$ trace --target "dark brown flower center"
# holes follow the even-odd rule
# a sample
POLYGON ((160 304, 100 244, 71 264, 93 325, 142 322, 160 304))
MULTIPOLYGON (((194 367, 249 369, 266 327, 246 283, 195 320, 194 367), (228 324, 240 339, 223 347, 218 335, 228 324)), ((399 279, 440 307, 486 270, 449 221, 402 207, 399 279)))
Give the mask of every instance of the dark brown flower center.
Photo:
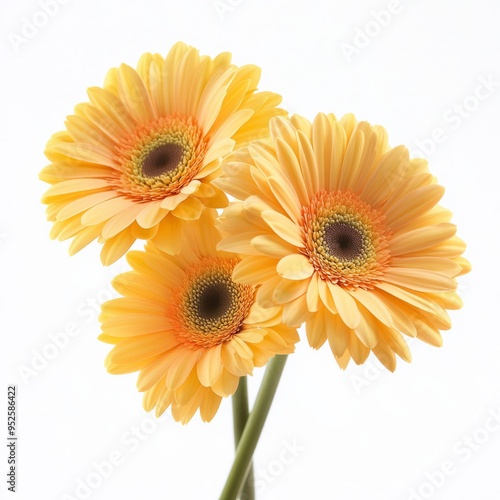
POLYGON ((184 153, 184 149, 181 145, 174 143, 166 143, 158 146, 149 153, 143 161, 142 166, 142 172, 143 176, 151 178, 159 176, 173 171, 176 169, 182 158, 184 153))
POLYGON ((331 255, 344 260, 353 260, 362 254, 363 250, 363 236, 356 228, 348 224, 342 223, 335 223, 326 226, 324 230, 324 241, 330 254, 331 255))
POLYGON ((232 279, 232 272, 239 259, 235 258, 223 258, 205 257, 188 269, 182 286, 174 291, 174 295, 168 311, 168 315, 178 336, 186 341, 188 346, 194 348, 215 346, 227 341, 240 331, 254 301, 255 288, 250 285, 235 283, 232 279))
POLYGON ((219 282, 210 284, 203 289, 198 296, 196 307, 197 309, 197 316, 204 319, 215 319, 224 315, 231 308, 232 300, 232 296, 231 292, 223 282, 219 282))

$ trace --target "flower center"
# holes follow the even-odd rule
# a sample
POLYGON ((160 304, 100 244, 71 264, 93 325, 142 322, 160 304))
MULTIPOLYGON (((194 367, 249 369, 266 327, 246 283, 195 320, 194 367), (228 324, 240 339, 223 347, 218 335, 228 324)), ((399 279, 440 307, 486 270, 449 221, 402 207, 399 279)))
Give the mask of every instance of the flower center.
POLYGON ((138 125, 134 132, 117 146, 115 157, 115 162, 118 167, 115 178, 111 180, 115 185, 117 191, 126 196, 140 203, 155 200, 161 200, 168 196, 178 194, 182 188, 188 184, 202 168, 205 155, 208 145, 201 129, 191 117, 169 116, 160 118, 147 124, 138 125))
POLYGON ((201 347, 210 347, 226 341, 241 330, 242 324, 254 301, 254 287, 233 282, 231 277, 234 266, 238 263, 238 259, 207 258, 203 259, 189 270, 181 287, 174 292, 174 300, 169 309, 168 315, 177 334, 188 347, 195 349, 201 347))
POLYGON ((181 145, 173 143, 168 143, 159 146, 147 154, 142 163, 142 174, 146 177, 151 178, 172 172, 179 164, 183 156, 184 151, 181 145))
POLYGON ((389 264, 390 258, 387 244, 391 234, 383 222, 384 216, 372 208, 351 192, 331 192, 321 191, 314 196, 308 206, 302 207, 302 237, 305 244, 304 252, 321 278, 349 289, 356 289, 357 287, 371 290, 389 264))
POLYGON ((197 305, 197 316, 206 320, 215 319, 224 315, 231 307, 232 297, 230 289, 226 285, 225 283, 217 282, 208 285, 202 290, 198 297, 197 305))
POLYGON ((329 253, 341 259, 352 260, 359 256, 362 252, 363 246, 363 237, 360 231, 348 224, 342 223, 334 223, 330 225, 326 225, 324 232, 324 240, 329 253))

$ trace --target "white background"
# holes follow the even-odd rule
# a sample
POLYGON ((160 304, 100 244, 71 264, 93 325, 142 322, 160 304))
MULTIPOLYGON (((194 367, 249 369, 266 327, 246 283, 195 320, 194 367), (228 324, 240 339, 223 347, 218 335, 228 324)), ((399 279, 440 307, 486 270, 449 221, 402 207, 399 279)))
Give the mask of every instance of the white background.
MULTIPOLYGON (((68 242, 52 242, 40 198, 46 187, 36 176, 46 162, 42 152, 50 134, 63 128, 63 121, 77 103, 86 100, 86 87, 101 84, 107 69, 125 62, 134 66, 143 51, 165 53, 180 39, 212 56, 230 50, 236 64, 255 63, 263 68, 260 88, 283 94, 283 107, 312 119, 317 112, 355 113, 357 118, 386 126, 392 145, 404 144, 427 155, 432 170, 447 190, 442 203, 453 210, 460 236, 467 241, 473 272, 459 281, 465 308, 452 314, 453 330, 444 333, 443 349, 412 341, 413 363, 400 362, 394 375, 384 371, 371 356, 365 365, 340 371, 327 347, 313 352, 304 339, 290 358, 255 457, 259 499, 433 500, 500 499, 498 468, 500 457, 500 413, 500 348, 498 320, 499 240, 498 148, 500 133, 500 4, 494 0, 382 0, 344 1, 186 0, 182 1, 66 0, 44 16, 40 1, 1 2, 0 140, 1 144, 1 364, 2 368, 0 436, 6 436, 7 384, 18 385, 18 492, 14 495, 6 490, 6 447, 2 444, 0 497, 23 499, 217 499, 233 458, 231 406, 227 399, 211 424, 202 424, 198 416, 185 428, 166 414, 158 421, 144 412, 135 385, 136 375, 110 376, 102 365, 109 346, 98 342, 97 304, 111 297, 109 278, 127 267, 123 260, 106 269, 99 264, 99 245, 93 244, 72 258, 67 255, 68 242), (111 457, 116 460, 112 471, 95 469, 111 457), (492 88, 478 88, 485 79, 492 88), (376 13, 391 8, 391 16, 376 13), (80 486, 90 481, 90 491, 80 486)), ((254 396, 262 370, 249 383, 254 396)))

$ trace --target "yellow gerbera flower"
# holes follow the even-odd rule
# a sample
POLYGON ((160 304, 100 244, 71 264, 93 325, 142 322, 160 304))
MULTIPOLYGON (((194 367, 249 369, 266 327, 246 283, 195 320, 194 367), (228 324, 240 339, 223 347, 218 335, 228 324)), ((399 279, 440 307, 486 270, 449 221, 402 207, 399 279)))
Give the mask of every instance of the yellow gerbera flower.
POLYGON ((340 366, 345 369, 351 357, 358 365, 365 361, 371 349, 388 369, 394 370, 396 365, 395 353, 407 362, 412 358, 402 333, 437 346, 443 344, 440 331, 451 327, 446 309, 460 309, 461 302, 456 292, 456 276, 469 271, 469 263, 461 256, 466 246, 456 235, 450 211, 438 205, 444 191, 429 172, 424 159, 409 159, 408 150, 402 146, 389 148, 386 131, 381 127, 358 121, 350 114, 338 121, 333 115, 319 114, 312 124, 301 116, 273 118, 270 123, 272 140, 258 142, 231 154, 223 164, 223 175, 216 180, 216 185, 243 202, 233 203, 225 210, 218 226, 225 238, 219 245, 220 249, 239 252, 245 256, 234 270, 233 278, 239 283, 261 285, 256 298, 261 305, 284 304, 283 319, 286 324, 296 326, 304 322, 310 346, 318 349, 327 340, 340 366))
POLYGON ((268 92, 256 92, 261 70, 253 64, 239 68, 231 64, 231 54, 223 53, 213 59, 182 43, 176 43, 166 57, 147 53, 142 56, 136 70, 124 64, 109 71, 103 88, 93 87, 88 90, 90 102, 77 105, 73 116, 68 116, 65 131, 55 134, 47 143, 46 156, 52 163, 41 171, 40 178, 51 185, 41 200, 48 205, 47 217, 54 222, 50 237, 62 240, 73 238, 69 253, 74 254, 96 238, 104 244, 101 254, 102 261, 106 266, 121 257, 137 238, 153 241, 166 252, 173 254, 179 251, 183 220, 198 219, 205 207, 221 208, 227 205, 226 195, 210 183, 218 175, 221 158, 245 142, 268 134, 268 118, 285 112, 275 107, 281 102, 281 96, 268 92))
POLYGON ((156 416, 160 415, 171 405, 174 419, 187 423, 199 407, 202 420, 210 421, 216 413, 222 398, 231 395, 236 391, 240 377, 251 374, 255 366, 263 366, 274 354, 291 354, 298 339, 296 330, 281 324, 281 307, 263 309, 255 303, 255 286, 234 283, 231 277, 234 268, 239 261, 237 255, 215 250, 220 237, 214 226, 216 210, 205 210, 199 220, 186 224, 180 253, 176 256, 170 256, 150 242, 144 252, 132 251, 127 254, 127 260, 134 269, 115 278, 113 285, 123 296, 103 303, 101 316, 102 328, 101 340, 115 345, 107 357, 106 366, 109 373, 125 373, 140 371, 137 386, 144 393, 144 407, 148 412, 156 406, 156 416))

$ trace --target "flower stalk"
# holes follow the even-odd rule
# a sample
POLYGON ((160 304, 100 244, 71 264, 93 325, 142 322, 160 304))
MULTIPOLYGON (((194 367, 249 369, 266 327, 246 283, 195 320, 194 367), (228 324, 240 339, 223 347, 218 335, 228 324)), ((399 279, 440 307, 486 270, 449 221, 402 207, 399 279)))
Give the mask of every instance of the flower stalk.
MULTIPOLYGON (((249 416, 236 449, 236 455, 226 483, 219 500, 236 500, 249 473, 251 466, 252 458, 266 420, 283 371, 287 359, 287 355, 277 355, 268 362, 263 380, 256 398, 254 406, 249 416)), ((242 496, 240 500, 247 500, 247 497, 242 496)))
MULTIPOLYGON (((247 377, 245 376, 240 379, 237 391, 232 397, 233 419, 234 437, 236 450, 240 441, 249 416, 248 386, 247 381, 247 377)), ((255 500, 254 475, 252 462, 250 462, 249 469, 246 479, 241 491, 241 498, 245 500, 255 500)))

